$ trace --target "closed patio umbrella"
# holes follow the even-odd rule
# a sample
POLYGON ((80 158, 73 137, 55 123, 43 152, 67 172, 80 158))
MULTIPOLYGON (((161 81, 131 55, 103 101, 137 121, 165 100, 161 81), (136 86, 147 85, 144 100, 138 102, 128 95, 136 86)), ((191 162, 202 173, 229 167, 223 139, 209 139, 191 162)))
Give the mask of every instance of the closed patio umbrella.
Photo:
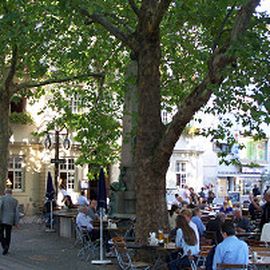
POLYGON ((98 188, 98 192, 97 196, 99 213, 100 221, 100 260, 92 260, 92 264, 98 264, 100 265, 109 264, 112 262, 109 260, 104 260, 103 257, 103 217, 107 208, 107 201, 106 188, 105 177, 103 168, 100 169, 99 177, 98 188))
POLYGON ((50 172, 48 172, 47 181, 46 195, 47 201, 48 202, 50 203, 50 231, 53 231, 53 203, 55 196, 55 190, 54 190, 52 177, 50 172))

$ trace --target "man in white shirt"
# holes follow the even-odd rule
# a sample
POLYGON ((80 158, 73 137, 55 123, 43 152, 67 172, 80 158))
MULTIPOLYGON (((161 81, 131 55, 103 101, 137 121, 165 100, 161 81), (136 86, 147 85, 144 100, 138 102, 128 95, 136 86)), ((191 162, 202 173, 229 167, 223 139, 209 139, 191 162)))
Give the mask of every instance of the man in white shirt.
POLYGON ((76 220, 76 225, 81 229, 87 229, 88 232, 91 233, 93 229, 92 219, 87 215, 88 208, 85 205, 80 207, 79 212, 77 215, 76 220))

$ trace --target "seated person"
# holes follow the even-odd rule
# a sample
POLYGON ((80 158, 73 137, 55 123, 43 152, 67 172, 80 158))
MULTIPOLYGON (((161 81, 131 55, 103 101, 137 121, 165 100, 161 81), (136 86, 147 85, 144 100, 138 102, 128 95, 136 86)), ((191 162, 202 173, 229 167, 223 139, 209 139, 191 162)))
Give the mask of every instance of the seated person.
POLYGON ((198 244, 200 242, 200 238, 198 230, 196 224, 191 220, 192 218, 192 213, 191 209, 184 209, 182 210, 181 210, 180 214, 185 217, 186 220, 191 228, 194 230, 197 240, 198 244))
POLYGON ((250 223, 248 219, 242 215, 242 210, 238 208, 234 210, 233 217, 233 222, 235 226, 237 232, 249 232, 251 230, 250 225, 250 223))
POLYGON ((180 269, 186 267, 190 267, 190 262, 188 257, 191 255, 196 256, 198 255, 200 251, 199 247, 199 243, 196 236, 195 231, 192 229, 184 216, 180 214, 177 218, 176 221, 177 225, 176 242, 176 247, 178 247, 181 252, 181 256, 177 257, 178 253, 172 253, 171 261, 167 264, 170 270, 175 270, 180 269))
POLYGON ((224 200, 227 201, 229 207, 233 208, 233 204, 229 196, 225 196, 224 200))
POLYGON ((198 231, 200 236, 202 236, 206 228, 201 219, 201 212, 199 208, 198 207, 193 209, 193 216, 191 220, 191 221, 196 224, 198 231))
POLYGON ((90 233, 92 232, 93 228, 92 220, 87 214, 88 208, 86 206, 82 206, 79 208, 79 212, 76 217, 76 225, 81 229, 85 229, 90 233))
POLYGON ((220 214, 219 212, 214 220, 209 220, 207 224, 206 225, 206 231, 215 232, 215 239, 213 239, 213 244, 215 244, 219 243, 223 241, 223 237, 221 233, 221 227, 224 222, 225 222, 226 216, 222 211, 220 214))
POLYGON ((177 205, 180 209, 182 206, 183 199, 180 195, 176 193, 175 196, 175 201, 174 199, 173 204, 177 205))
POLYGON ((263 206, 262 204, 262 212, 260 224, 259 226, 261 231, 265 223, 269 223, 270 221, 270 190, 269 190, 265 193, 264 198, 265 202, 263 206))
POLYGON ((221 227, 222 233, 224 240, 219 244, 216 246, 213 262, 212 269, 215 270, 217 269, 217 264, 223 263, 228 264, 244 264, 248 265, 249 259, 249 251, 248 246, 245 242, 238 239, 235 235, 235 231, 232 223, 230 222, 225 222, 221 227))
POLYGON ((85 195, 85 191, 83 190, 81 190, 80 195, 78 198, 78 205, 81 206, 85 205, 89 205, 89 202, 85 195))
POLYGON ((172 208, 168 211, 168 215, 170 228, 172 231, 176 226, 176 217, 178 216, 179 212, 179 207, 176 205, 174 204, 170 207, 172 208))
POLYGON ((260 198, 258 197, 254 197, 253 199, 253 196, 250 196, 251 203, 249 204, 248 209, 250 215, 252 220, 256 220, 256 219, 260 218, 262 209, 261 210, 260 202, 260 198))
POLYGON ((208 191, 208 196, 207 201, 209 205, 212 204, 215 198, 216 197, 214 192, 211 190, 208 191))
POLYGON ((97 230, 95 230, 92 223, 93 221, 87 214, 88 209, 87 206, 82 206, 79 208, 79 212, 76 217, 76 225, 82 230, 86 230, 89 235, 90 236, 92 241, 94 241, 97 239, 99 239, 99 234, 97 230))
POLYGON ((194 188, 192 187, 189 188, 190 194, 190 204, 197 205, 198 205, 199 201, 199 197, 198 196, 194 190, 194 188))
POLYGON ((97 220, 99 216, 98 215, 96 210, 97 208, 97 201, 98 200, 92 199, 88 208, 87 214, 93 221, 97 220))
POLYGON ((75 205, 73 203, 70 195, 66 195, 63 199, 64 204, 64 208, 70 209, 75 207, 75 205))
POLYGON ((206 199, 200 198, 199 199, 199 203, 198 207, 202 210, 211 211, 212 210, 210 206, 208 204, 206 199))
POLYGON ((225 214, 229 214, 232 213, 233 209, 233 208, 229 206, 228 202, 225 200, 223 203, 223 205, 220 209, 219 211, 225 213, 225 214))

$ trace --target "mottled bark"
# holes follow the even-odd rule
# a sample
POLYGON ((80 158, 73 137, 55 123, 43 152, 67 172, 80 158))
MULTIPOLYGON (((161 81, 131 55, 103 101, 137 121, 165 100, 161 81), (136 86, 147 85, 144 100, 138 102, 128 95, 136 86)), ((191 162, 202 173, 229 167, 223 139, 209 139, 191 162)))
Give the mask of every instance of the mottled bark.
POLYGON ((163 130, 160 115, 160 74, 159 70, 161 53, 160 48, 160 36, 159 29, 154 29, 151 24, 151 17, 152 7, 145 9, 145 13, 143 17, 145 21, 142 20, 137 32, 139 37, 140 47, 138 54, 138 78, 139 100, 138 122, 136 146, 136 200, 136 213, 137 217, 136 224, 136 240, 145 244, 150 231, 155 231, 167 223, 166 209, 165 196, 165 175, 168 164, 156 170, 153 161, 153 154, 161 139, 163 130))

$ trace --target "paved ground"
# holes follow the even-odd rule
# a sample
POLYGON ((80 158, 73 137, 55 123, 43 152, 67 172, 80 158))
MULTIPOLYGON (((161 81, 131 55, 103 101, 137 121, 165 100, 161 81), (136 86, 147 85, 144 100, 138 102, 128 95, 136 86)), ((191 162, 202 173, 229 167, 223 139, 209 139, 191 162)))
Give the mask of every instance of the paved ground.
POLYGON ((62 270, 77 270, 114 270, 119 268, 115 265, 100 266, 92 265, 91 262, 86 262, 81 260, 77 257, 78 247, 74 247, 74 240, 67 239, 58 237, 56 233, 47 233, 44 228, 37 224, 20 224, 20 228, 16 229, 14 228, 12 232, 12 241, 10 251, 6 256, 2 255, 2 250, 0 247, 0 270, 62 270))

